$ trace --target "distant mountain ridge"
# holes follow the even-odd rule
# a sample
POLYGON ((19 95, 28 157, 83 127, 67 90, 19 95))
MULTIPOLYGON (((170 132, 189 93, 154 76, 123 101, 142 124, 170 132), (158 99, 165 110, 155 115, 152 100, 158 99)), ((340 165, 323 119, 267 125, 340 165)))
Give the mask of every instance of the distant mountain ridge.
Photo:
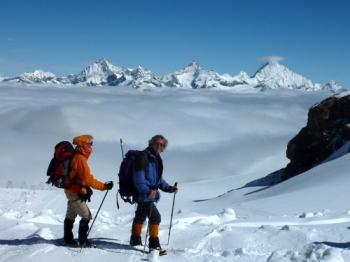
POLYGON ((253 88, 263 91, 267 89, 286 89, 310 91, 324 91, 338 92, 344 89, 333 80, 323 85, 315 83, 301 75, 294 72, 275 60, 268 61, 261 66, 253 76, 249 76, 246 72, 242 71, 237 75, 233 76, 226 74, 222 75, 213 70, 202 69, 198 62, 194 61, 184 68, 173 73, 161 77, 157 76, 152 72, 140 66, 136 68, 125 68, 113 65, 105 59, 101 58, 92 64, 83 69, 80 73, 67 75, 59 78, 52 73, 39 70, 29 73, 24 73, 15 77, 4 77, 0 78, 0 82, 6 82, 28 84, 44 84, 67 85, 98 86, 125 86, 135 88, 163 88, 161 87, 199 89, 205 88, 228 89, 253 88))

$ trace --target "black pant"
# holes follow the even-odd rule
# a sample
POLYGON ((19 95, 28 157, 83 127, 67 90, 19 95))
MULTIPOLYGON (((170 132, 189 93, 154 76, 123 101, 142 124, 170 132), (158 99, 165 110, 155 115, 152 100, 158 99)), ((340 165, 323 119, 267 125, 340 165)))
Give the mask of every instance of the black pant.
POLYGON ((133 222, 135 224, 143 224, 147 217, 149 218, 149 224, 155 224, 159 225, 161 221, 161 216, 156 206, 153 202, 146 202, 142 203, 138 203, 133 222))

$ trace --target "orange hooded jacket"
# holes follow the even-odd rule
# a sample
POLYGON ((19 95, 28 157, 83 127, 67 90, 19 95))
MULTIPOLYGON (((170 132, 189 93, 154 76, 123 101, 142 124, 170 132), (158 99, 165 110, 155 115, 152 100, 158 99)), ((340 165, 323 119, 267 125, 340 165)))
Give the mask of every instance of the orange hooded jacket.
POLYGON ((92 136, 88 135, 81 135, 73 139, 73 144, 76 145, 75 154, 71 162, 70 167, 70 174, 69 172, 70 180, 75 184, 79 184, 83 186, 83 187, 78 188, 74 187, 70 189, 65 189, 65 193, 69 195, 75 194, 77 193, 81 195, 87 194, 87 190, 84 186, 88 186, 101 191, 106 190, 104 183, 100 181, 95 179, 91 173, 87 161, 92 151, 91 145, 88 144, 92 141, 92 136))

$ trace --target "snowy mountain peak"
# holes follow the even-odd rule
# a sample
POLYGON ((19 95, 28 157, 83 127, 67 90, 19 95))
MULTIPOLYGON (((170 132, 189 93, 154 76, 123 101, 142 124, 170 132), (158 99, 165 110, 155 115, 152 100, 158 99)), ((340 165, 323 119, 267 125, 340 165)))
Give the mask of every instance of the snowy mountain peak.
POLYGON ((285 66, 279 63, 280 59, 271 59, 264 63, 252 77, 257 83, 257 87, 264 87, 272 89, 297 89, 313 91, 321 90, 323 88, 319 85, 314 83, 310 80, 306 78, 301 75, 296 73, 289 69, 285 66))
POLYGON ((132 80, 138 80, 149 79, 155 77, 153 73, 151 71, 144 68, 140 66, 137 66, 139 67, 127 69, 125 72, 132 80))
POLYGON ((99 59, 95 62, 98 64, 110 64, 106 58, 103 57, 99 59))
POLYGON ((202 70, 197 61, 194 60, 184 68, 173 73, 165 76, 162 79, 165 84, 166 85, 172 87, 196 88, 198 88, 195 82, 196 80, 199 76, 205 70, 202 70))
POLYGON ((15 77, 11 77, 2 79, 2 81, 7 82, 19 83, 28 84, 39 84, 43 83, 50 84, 58 84, 59 82, 54 74, 50 72, 46 72, 41 70, 36 70, 33 72, 27 72, 15 77))
POLYGON ((308 91, 317 91, 322 90, 336 92, 343 90, 334 80, 324 85, 315 83, 299 74, 296 73, 280 63, 284 58, 274 56, 261 59, 263 64, 252 77, 242 70, 238 75, 234 76, 227 74, 222 75, 213 70, 207 70, 202 68, 196 60, 194 60, 184 68, 162 77, 158 77, 151 71, 140 66, 133 68, 126 68, 115 66, 106 59, 102 57, 86 67, 78 74, 72 74, 62 77, 57 77, 52 73, 39 70, 29 73, 25 73, 16 77, 4 78, 0 78, 0 82, 9 82, 30 84, 49 83, 64 85, 107 86, 127 86, 137 88, 160 87, 199 88, 211 88, 224 89, 249 90, 284 89, 294 89, 308 91))
POLYGON ((234 76, 233 78, 238 81, 243 82, 249 83, 251 79, 249 75, 244 71, 240 71, 238 75, 234 76))
POLYGON ((257 71, 253 76, 254 77, 262 78, 271 76, 279 74, 279 73, 284 71, 289 73, 293 73, 293 72, 281 64, 276 60, 272 60, 272 59, 270 60, 265 62, 257 71))
POLYGON ((119 71, 122 69, 118 67, 117 67, 110 63, 107 59, 103 58, 100 58, 100 59, 96 61, 96 62, 89 66, 93 66, 95 65, 105 70, 106 71, 119 71))
POLYGON ((194 60, 183 69, 186 71, 197 71, 201 69, 200 65, 199 64, 196 60, 194 60))
POLYGON ((210 88, 214 88, 225 89, 234 87, 234 86, 247 84, 248 82, 239 78, 248 79, 249 77, 246 73, 242 73, 242 76, 233 77, 227 74, 221 75, 213 70, 206 70, 201 68, 198 62, 194 60, 187 66, 185 68, 168 75, 162 78, 163 82, 165 82, 165 85, 172 87, 193 88, 197 89, 210 88))
POLYGON ((104 58, 101 58, 94 63, 86 67, 82 72, 83 74, 88 75, 99 73, 103 73, 104 72, 108 74, 108 73, 112 73, 121 71, 122 69, 113 65, 108 61, 104 58))
POLYGON ((137 68, 130 69, 128 69, 132 71, 145 72, 151 72, 151 71, 139 65, 140 66, 135 67, 137 68))
POLYGON ((57 77, 52 73, 50 72, 46 72, 42 70, 36 70, 33 72, 26 72, 20 75, 20 76, 28 78, 37 79, 53 78, 57 77))
POLYGON ((337 92, 345 90, 345 89, 334 80, 331 80, 331 81, 327 83, 323 86, 323 90, 329 91, 333 91, 337 92))
MULTIPOLYGON (((108 85, 115 85, 117 79, 121 78, 123 74, 123 69, 113 65, 104 58, 101 58, 92 64, 87 66, 80 74, 69 77, 74 84, 79 83, 95 86, 108 85)), ((118 85, 121 81, 117 81, 118 85)))

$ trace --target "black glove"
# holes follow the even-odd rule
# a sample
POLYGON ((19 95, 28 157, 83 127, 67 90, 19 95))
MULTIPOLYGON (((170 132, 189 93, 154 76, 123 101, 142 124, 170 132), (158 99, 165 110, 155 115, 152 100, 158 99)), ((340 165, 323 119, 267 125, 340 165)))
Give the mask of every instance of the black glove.
POLYGON ((109 190, 111 190, 113 187, 113 181, 109 181, 104 184, 106 189, 109 190))
POLYGON ((85 202, 91 202, 91 197, 93 193, 92 189, 88 186, 85 186, 86 192, 86 194, 79 194, 80 199, 85 202))
POLYGON ((178 190, 177 186, 170 186, 169 189, 169 193, 177 193, 178 191, 178 190))

